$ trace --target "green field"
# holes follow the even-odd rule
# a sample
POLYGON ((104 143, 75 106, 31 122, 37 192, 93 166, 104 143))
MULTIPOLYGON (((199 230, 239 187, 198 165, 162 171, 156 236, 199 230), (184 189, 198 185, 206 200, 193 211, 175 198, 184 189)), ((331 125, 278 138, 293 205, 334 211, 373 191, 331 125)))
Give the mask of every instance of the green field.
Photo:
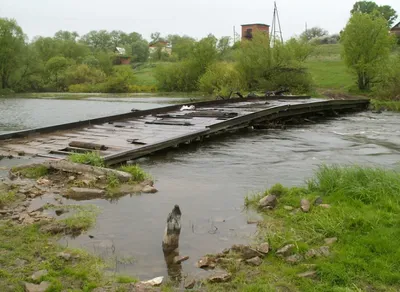
POLYGON ((142 66, 134 70, 135 72, 136 84, 140 86, 153 86, 157 84, 157 80, 154 76, 154 69, 155 69, 157 65, 155 64, 149 64, 145 66, 142 66))
POLYGON ((322 45, 316 47, 306 63, 307 67, 313 78, 317 89, 333 89, 343 91, 347 91, 355 86, 356 82, 353 75, 350 73, 340 55, 341 49, 339 43, 334 45, 322 45))

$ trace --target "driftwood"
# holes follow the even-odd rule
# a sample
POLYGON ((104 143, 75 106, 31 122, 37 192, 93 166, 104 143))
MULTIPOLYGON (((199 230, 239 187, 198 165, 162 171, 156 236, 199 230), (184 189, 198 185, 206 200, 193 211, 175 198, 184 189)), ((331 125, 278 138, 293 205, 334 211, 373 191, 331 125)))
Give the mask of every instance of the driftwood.
POLYGON ((163 240, 162 245, 164 253, 170 253, 178 249, 179 247, 179 240, 181 228, 181 213, 180 209, 178 205, 175 205, 173 210, 172 211, 168 216, 166 226, 163 240))
POLYGON ((106 150, 109 148, 105 146, 105 145, 93 143, 77 141, 73 141, 69 143, 70 148, 71 147, 74 147, 87 149, 94 150, 106 150))
POLYGON ((132 178, 131 174, 124 172, 112 169, 91 166, 82 164, 74 163, 64 160, 57 161, 47 161, 42 164, 50 170, 55 170, 73 173, 80 173, 91 174, 96 176, 100 176, 115 175, 119 181, 124 182, 128 182, 132 178))

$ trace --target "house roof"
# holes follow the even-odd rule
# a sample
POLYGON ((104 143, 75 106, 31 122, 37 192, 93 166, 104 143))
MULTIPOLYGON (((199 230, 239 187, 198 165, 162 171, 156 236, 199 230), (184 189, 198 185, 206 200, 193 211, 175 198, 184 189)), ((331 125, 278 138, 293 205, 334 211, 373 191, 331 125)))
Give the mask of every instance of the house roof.
POLYGON ((270 25, 259 23, 254 23, 250 24, 244 24, 240 26, 251 26, 258 25, 263 26, 270 27, 270 25))
POLYGON ((121 55, 125 55, 126 53, 126 49, 124 48, 116 47, 116 51, 121 55))
POLYGON ((400 29, 400 22, 398 23, 391 28, 391 30, 398 29, 400 29))

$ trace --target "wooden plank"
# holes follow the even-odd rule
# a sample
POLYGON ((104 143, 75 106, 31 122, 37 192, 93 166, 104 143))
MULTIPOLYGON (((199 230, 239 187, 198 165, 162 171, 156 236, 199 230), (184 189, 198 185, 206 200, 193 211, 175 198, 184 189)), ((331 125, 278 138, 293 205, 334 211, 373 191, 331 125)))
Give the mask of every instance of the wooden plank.
POLYGON ((110 155, 104 157, 106 164, 110 165, 115 164, 126 161, 126 160, 133 159, 144 156, 148 154, 174 146, 191 140, 203 135, 205 135, 210 131, 207 129, 205 130, 197 131, 192 133, 188 135, 184 135, 165 140, 160 142, 145 146, 141 147, 137 149, 125 151, 110 155))
POLYGON ((191 126, 194 125, 189 122, 181 121, 171 120, 173 121, 167 120, 156 120, 152 121, 149 121, 145 122, 146 124, 163 125, 181 126, 191 126))

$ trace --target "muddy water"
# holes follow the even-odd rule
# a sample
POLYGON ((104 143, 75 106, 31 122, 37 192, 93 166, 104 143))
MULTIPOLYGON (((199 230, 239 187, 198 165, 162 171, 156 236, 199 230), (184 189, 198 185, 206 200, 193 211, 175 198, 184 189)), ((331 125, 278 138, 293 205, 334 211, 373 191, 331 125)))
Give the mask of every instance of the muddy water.
MULTIPOLYGON (((246 194, 263 190, 277 182, 287 185, 297 185, 303 183, 321 163, 356 164, 398 168, 400 159, 400 115, 393 113, 374 114, 369 111, 316 124, 303 125, 285 130, 251 131, 216 139, 200 145, 188 147, 140 160, 140 165, 154 176, 158 194, 126 197, 114 202, 99 200, 82 203, 100 205, 102 211, 95 228, 75 239, 63 239, 62 244, 75 247, 85 248, 98 254, 115 265, 111 270, 147 279, 168 274, 161 247, 161 242, 167 216, 175 204, 179 204, 183 213, 180 251, 182 255, 189 255, 190 259, 183 264, 183 274, 202 275, 202 271, 196 268, 195 264, 199 257, 208 253, 218 252, 234 243, 248 242, 256 231, 255 226, 247 224, 247 219, 256 219, 258 215, 246 213, 243 209, 243 202, 246 194)), ((135 108, 147 108, 163 105, 164 101, 147 99, 143 101, 137 99, 111 102, 94 98, 94 100, 65 101, 53 100, 30 100, 0 101, 0 131, 9 125, 11 129, 34 127, 122 112, 135 108), (26 115, 20 115, 21 109, 26 115)), ((22 162, 4 159, 0 162, 0 177, 2 167, 22 162)))
POLYGON ((115 262, 114 271, 146 278, 168 274, 161 249, 161 241, 167 216, 175 204, 179 204, 183 213, 180 251, 182 255, 189 255, 191 259, 183 264, 183 274, 188 273, 201 276, 201 271, 194 266, 200 256, 210 253, 218 252, 234 243, 246 242, 255 231, 255 225, 247 225, 247 218, 254 219, 256 215, 243 212, 243 202, 245 195, 252 192, 261 191, 277 182, 287 185, 301 185, 321 163, 373 165, 394 168, 399 167, 400 155, 400 115, 391 113, 377 114, 367 112, 328 121, 322 124, 304 125, 286 130, 258 131, 246 132, 216 140, 196 147, 191 147, 141 160, 140 164, 155 177, 159 194, 127 197, 115 202, 100 201, 90 202, 100 205, 103 209, 95 229, 72 241, 68 239, 68 245, 87 248, 115 262), (88 235, 95 236, 91 240, 88 235))
POLYGON ((80 100, 52 99, 35 99, 13 98, 0 98, 0 134, 8 132, 53 125, 87 119, 129 112, 133 109, 144 110, 158 107, 165 106, 171 103, 182 103, 188 99, 180 98, 150 97, 139 98, 115 97, 101 98, 99 96, 80 100))

